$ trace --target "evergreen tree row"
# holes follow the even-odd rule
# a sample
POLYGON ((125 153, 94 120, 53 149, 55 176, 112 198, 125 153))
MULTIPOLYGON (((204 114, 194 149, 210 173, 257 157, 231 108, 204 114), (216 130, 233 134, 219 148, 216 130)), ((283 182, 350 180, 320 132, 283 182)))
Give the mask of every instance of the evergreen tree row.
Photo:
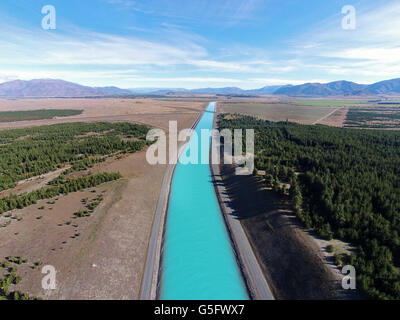
POLYGON ((297 215, 306 226, 314 229, 325 239, 337 238, 350 242, 358 247, 357 253, 347 257, 345 263, 356 266, 358 285, 369 297, 383 299, 400 299, 400 147, 400 132, 336 128, 318 125, 311 126, 284 122, 276 123, 238 115, 230 119, 220 115, 218 124, 220 129, 255 129, 255 165, 257 169, 266 171, 265 182, 279 192, 280 181, 290 182, 290 195, 297 215))
POLYGON ((0 191, 14 187, 19 180, 47 173, 63 166, 67 163, 73 163, 77 169, 89 167, 95 162, 94 158, 119 153, 133 153, 142 149, 146 144, 145 136, 150 127, 129 123, 115 123, 96 122, 92 123, 71 123, 31 128, 17 129, 0 131, 0 191))
POLYGON ((0 199, 0 214, 11 210, 23 208, 37 203, 38 200, 52 198, 60 194, 66 194, 99 185, 103 183, 119 179, 122 177, 120 173, 98 173, 100 174, 89 175, 73 179, 56 179, 51 182, 51 186, 42 188, 31 192, 18 195, 13 195, 0 199))

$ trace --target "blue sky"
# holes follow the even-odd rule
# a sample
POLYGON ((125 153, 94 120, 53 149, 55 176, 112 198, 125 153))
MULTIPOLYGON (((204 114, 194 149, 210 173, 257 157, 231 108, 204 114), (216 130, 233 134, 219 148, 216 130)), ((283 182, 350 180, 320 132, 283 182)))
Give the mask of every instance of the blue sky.
POLYGON ((344 79, 364 83, 400 77, 400 2, 396 0, 226 0, 148 0, 144 1, 122 0, 1 0, 0 5, 0 82, 18 79, 57 78, 94 86, 114 85, 124 88, 147 87, 183 87, 187 88, 237 86, 244 88, 258 88, 266 85, 295 84, 306 82, 325 82, 344 79), (56 30, 45 30, 41 29, 42 7, 50 4, 56 8, 56 30), (342 8, 345 4, 355 6, 357 22, 355 30, 342 30, 342 8))

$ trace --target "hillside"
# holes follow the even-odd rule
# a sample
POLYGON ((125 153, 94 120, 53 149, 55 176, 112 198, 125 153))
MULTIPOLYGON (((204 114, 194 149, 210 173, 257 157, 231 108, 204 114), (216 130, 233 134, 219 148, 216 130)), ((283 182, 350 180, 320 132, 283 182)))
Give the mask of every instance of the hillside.
POLYGON ((400 77, 399 79, 395 79, 378 82, 369 86, 368 87, 368 92, 372 94, 381 94, 396 93, 400 93, 400 77))
POLYGON ((307 83, 299 85, 267 86, 257 89, 244 90, 238 87, 204 88, 193 89, 175 88, 155 88, 123 89, 114 86, 100 87, 93 87, 85 86, 63 80, 45 79, 38 79, 27 81, 21 80, 17 80, 6 82, 0 84, 0 97, 11 97, 15 98, 32 97, 101 97, 108 96, 147 95, 207 94, 232 95, 282 95, 298 97, 319 97, 342 96, 363 96, 386 95, 400 95, 400 78, 397 79, 387 80, 368 85, 360 84, 348 81, 336 81, 328 83, 307 83))
POLYGON ((14 97, 18 98, 23 97, 76 97, 97 96, 120 95, 130 94, 130 90, 125 90, 114 87, 107 87, 103 88, 99 87, 95 88, 81 85, 74 83, 61 80, 45 79, 37 79, 28 81, 18 80, 2 83, 0 85, 0 97, 14 97))
MULTIPOLYGON (((400 78, 383 81, 369 85, 361 84, 344 80, 325 83, 308 83, 297 85, 287 85, 281 86, 277 85, 273 86, 265 86, 261 88, 245 90, 238 87, 205 88, 193 89, 161 89, 147 90, 143 93, 150 95, 158 95, 195 94, 208 94, 231 95, 272 95, 270 94, 304 97, 318 97, 341 96, 363 96, 386 95, 400 95, 400 78)), ((136 93, 135 88, 130 91, 136 93)))
POLYGON ((380 95, 396 95, 400 94, 400 79, 392 79, 368 85, 357 84, 357 83, 346 81, 337 81, 324 84, 318 83, 308 83, 299 85, 282 87, 275 91, 274 94, 293 96, 316 96, 320 97, 333 96, 357 96, 380 95))

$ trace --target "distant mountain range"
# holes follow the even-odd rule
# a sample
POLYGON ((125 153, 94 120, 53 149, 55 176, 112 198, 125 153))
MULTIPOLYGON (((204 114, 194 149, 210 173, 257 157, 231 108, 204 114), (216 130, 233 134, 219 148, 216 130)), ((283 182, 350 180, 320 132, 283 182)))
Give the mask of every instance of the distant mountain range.
POLYGON ((357 96, 380 95, 400 95, 400 79, 393 79, 375 83, 370 85, 364 85, 346 81, 337 81, 324 84, 316 83, 309 83, 293 86, 285 86, 278 89, 273 93, 278 95, 299 96, 317 96, 321 97, 332 96, 357 96))
POLYGON ((125 95, 132 94, 130 90, 126 90, 115 87, 89 87, 61 80, 45 79, 37 79, 28 81, 18 80, 6 82, 0 84, 0 97, 77 97, 100 96, 106 96, 125 95))
POLYGON ((299 85, 268 86, 258 89, 245 90, 237 87, 209 88, 191 89, 193 90, 183 89, 160 89, 152 91, 142 91, 142 93, 159 95, 174 94, 210 94, 233 95, 245 96, 252 95, 269 95, 271 94, 302 97, 317 97, 340 96, 362 96, 385 95, 400 95, 400 77, 399 79, 395 79, 383 81, 369 85, 359 84, 347 81, 337 81, 323 84, 319 83, 307 83, 299 85))
POLYGON ((213 94, 236 95, 244 95, 271 94, 282 86, 269 86, 254 90, 245 90, 236 87, 216 88, 187 89, 181 88, 145 88, 123 89, 115 87, 93 87, 85 86, 63 80, 45 79, 36 79, 31 81, 17 80, 6 82, 0 84, 0 97, 13 97, 17 98, 28 97, 93 97, 116 96, 139 95, 161 95, 185 93, 188 94, 213 94))
POLYGON ((19 80, 11 81, 0 84, 0 97, 13 97, 17 98, 28 97, 94 97, 117 96, 144 95, 162 95, 185 94, 211 94, 245 96, 262 95, 268 95, 272 94, 281 95, 303 97, 353 96, 394 95, 400 95, 400 78, 378 82, 370 85, 365 85, 347 81, 337 81, 323 84, 319 83, 307 83, 299 85, 271 86, 266 86, 259 89, 246 90, 236 87, 210 88, 191 89, 175 88, 151 88, 121 89, 113 86, 107 87, 94 87, 84 86, 74 83, 61 80, 45 79, 39 79, 27 81, 19 80))
MULTIPOLYGON (((177 94, 181 93, 192 94, 210 94, 233 95, 259 95, 272 94, 278 89, 283 86, 266 86, 259 89, 245 90, 238 87, 233 87, 211 88, 187 89, 176 89, 172 88, 168 89, 161 89, 153 91, 148 91, 147 94, 177 94)), ((136 89, 132 89, 133 92, 136 89)))
POLYGON ((177 94, 181 93, 204 94, 238 95, 246 96, 247 95, 268 95, 272 94, 281 95, 303 97, 316 97, 339 96, 362 96, 385 95, 400 95, 400 77, 399 79, 395 79, 383 81, 369 85, 365 85, 347 81, 337 81, 324 84, 318 83, 309 83, 298 85, 272 86, 268 86, 258 89, 245 90, 237 87, 209 88, 194 89, 190 90, 184 89, 165 89, 147 92, 147 94, 177 94))

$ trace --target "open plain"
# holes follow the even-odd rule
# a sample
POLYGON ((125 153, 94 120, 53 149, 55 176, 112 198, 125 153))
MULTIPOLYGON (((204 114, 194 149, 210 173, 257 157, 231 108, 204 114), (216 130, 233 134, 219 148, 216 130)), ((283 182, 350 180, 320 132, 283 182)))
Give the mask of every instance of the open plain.
MULTIPOLYGON (((105 162, 97 163, 91 168, 77 174, 105 172, 121 172, 122 179, 102 184, 96 187, 75 192, 40 201, 23 209, 18 209, 8 213, 17 218, 6 227, 0 229, 0 259, 18 256, 28 260, 25 264, 19 265, 17 273, 22 279, 15 288, 36 297, 47 299, 138 299, 150 233, 166 165, 150 165, 146 160, 146 149, 132 154, 109 156, 105 162), (43 290, 41 283, 43 276, 40 265, 53 265, 57 272, 57 290, 43 290), (75 213, 85 208, 84 204, 94 200, 101 196, 102 200, 89 217, 76 217, 75 213)), ((159 101, 147 99, 22 99, 20 100, 0 100, 0 110, 69 109, 80 109, 85 111, 79 116, 33 121, 22 121, 10 123, 1 123, 1 129, 16 128, 70 122, 111 121, 138 122, 168 130, 168 120, 178 121, 178 129, 190 128, 206 105, 202 102, 193 102, 159 101)), ((51 179, 60 174, 63 170, 28 179, 20 183, 14 188, 1 192, 0 197, 30 191, 43 186, 51 179)))
POLYGON ((337 109, 337 108, 329 106, 319 106, 297 105, 291 103, 277 102, 262 102, 251 100, 246 101, 228 101, 220 104, 220 113, 235 113, 244 114, 257 117, 265 120, 276 121, 288 121, 306 124, 311 124, 318 121, 337 109))

